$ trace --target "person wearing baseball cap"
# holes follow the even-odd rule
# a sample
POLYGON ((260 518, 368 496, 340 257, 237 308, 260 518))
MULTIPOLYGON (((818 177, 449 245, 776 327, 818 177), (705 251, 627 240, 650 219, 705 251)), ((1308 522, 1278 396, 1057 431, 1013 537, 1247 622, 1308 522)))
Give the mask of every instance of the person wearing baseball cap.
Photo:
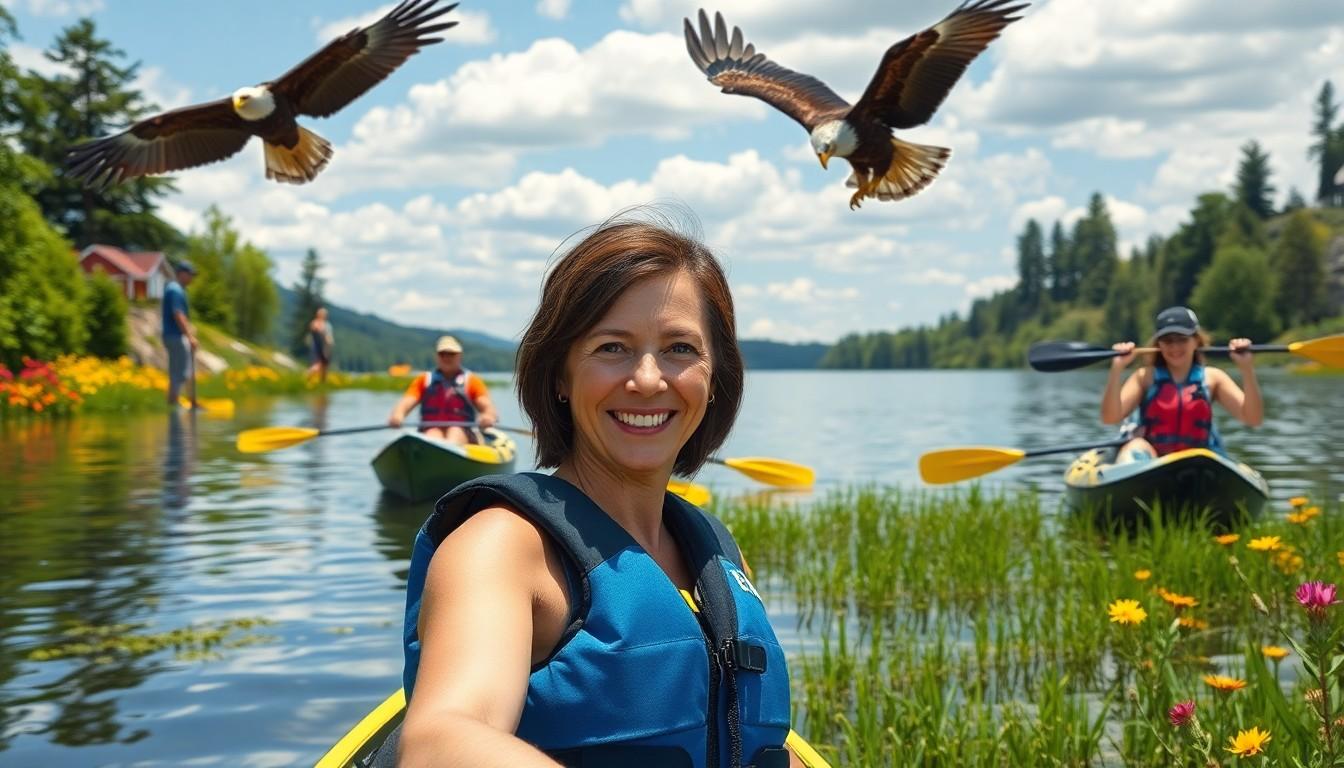
POLYGON ((175 264, 174 279, 168 282, 164 289, 161 300, 161 337, 166 352, 168 377, 167 402, 170 407, 177 407, 183 385, 190 381, 190 396, 192 408, 197 407, 194 377, 194 355, 199 346, 194 327, 189 318, 189 311, 186 289, 197 273, 190 261, 182 260, 175 264))
MULTIPOLYGON (((485 383, 473 373, 462 367, 463 348, 458 340, 449 334, 438 338, 435 346, 437 365, 435 369, 415 378, 390 414, 388 424, 398 428, 412 409, 419 405, 422 422, 456 422, 475 423, 480 430, 497 424, 497 412, 490 398, 485 383)), ((426 435, 458 444, 481 441, 479 431, 461 426, 421 428, 426 435)))
POLYGON ((1113 358, 1101 405, 1101 419, 1104 424, 1117 424, 1133 415, 1137 437, 1122 446, 1117 460, 1140 460, 1193 448, 1207 448, 1226 455, 1213 422, 1212 404, 1216 401, 1235 417, 1253 428, 1263 423, 1263 404, 1253 365, 1250 339, 1236 338, 1229 342, 1231 356, 1241 373, 1242 387, 1223 370, 1205 366, 1201 347, 1209 344, 1209 338, 1200 327, 1196 313, 1184 306, 1172 306, 1158 312, 1149 344, 1157 344, 1146 363, 1120 384, 1123 371, 1135 357, 1135 344, 1129 340, 1112 346, 1120 354, 1113 358))

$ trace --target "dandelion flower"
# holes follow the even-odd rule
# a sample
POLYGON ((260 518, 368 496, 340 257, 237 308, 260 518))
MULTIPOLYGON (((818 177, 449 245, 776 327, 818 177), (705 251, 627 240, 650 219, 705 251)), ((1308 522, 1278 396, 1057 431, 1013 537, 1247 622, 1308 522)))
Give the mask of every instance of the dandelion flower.
POLYGON ((1211 674, 1202 676, 1203 681, 1211 687, 1221 692, 1232 692, 1246 688, 1247 682, 1243 680, 1221 675, 1211 674))
POLYGON ((1249 757, 1262 753, 1264 744, 1271 739, 1269 731, 1261 731, 1257 726, 1247 730, 1239 731, 1235 737, 1230 738, 1229 745, 1225 750, 1241 757, 1249 757))
POLYGON ((1214 537, 1217 543, 1223 546, 1229 546, 1239 540, 1240 535, 1235 533, 1230 533, 1228 534, 1219 535, 1214 537))
POLYGON ((1304 496, 1297 496, 1289 499, 1288 502, 1292 508, 1296 508, 1304 506, 1309 503, 1309 498, 1304 496))
POLYGON ((1180 702, 1171 707, 1168 712, 1169 723, 1175 728, 1179 728, 1189 723, 1194 715, 1196 707, 1196 701, 1192 699, 1180 702))
POLYGON ((1261 648, 1262 654, 1266 657, 1276 661, 1285 658, 1290 652, 1287 648, 1273 645, 1266 645, 1261 648))
POLYGON ((1247 544, 1249 548, 1256 551, 1272 551, 1280 549, 1282 545, 1280 536, 1266 536, 1253 539, 1247 544))
POLYGON ((1147 618, 1147 613, 1139 604, 1137 600, 1129 599, 1119 599, 1108 606, 1108 612, 1111 622, 1136 625, 1141 623, 1147 618))
POLYGON ((1147 569, 1141 569, 1136 571, 1135 571, 1133 575, 1136 580, 1141 581, 1147 581, 1151 576, 1151 571, 1147 569))
POLYGON ((1184 616, 1180 616, 1177 621, 1179 626, 1189 629, 1200 630, 1209 629, 1209 624, 1207 621, 1192 617, 1184 616))

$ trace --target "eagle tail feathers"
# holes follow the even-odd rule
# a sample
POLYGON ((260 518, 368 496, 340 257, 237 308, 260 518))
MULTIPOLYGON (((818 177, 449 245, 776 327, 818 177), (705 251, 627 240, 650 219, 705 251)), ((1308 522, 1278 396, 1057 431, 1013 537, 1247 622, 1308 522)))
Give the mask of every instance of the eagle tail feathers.
POLYGON ((331 145, 326 139, 299 125, 299 139, 292 149, 268 142, 264 143, 266 177, 282 183, 302 184, 313 180, 325 167, 333 154, 331 145))
POLYGON ((862 186, 856 174, 852 173, 846 183, 847 187, 860 189, 863 196, 876 198, 883 201, 901 200, 915 195, 929 185, 944 167, 951 153, 947 148, 904 141, 893 136, 890 140, 893 148, 892 160, 885 173, 879 178, 875 174, 863 180, 862 186))

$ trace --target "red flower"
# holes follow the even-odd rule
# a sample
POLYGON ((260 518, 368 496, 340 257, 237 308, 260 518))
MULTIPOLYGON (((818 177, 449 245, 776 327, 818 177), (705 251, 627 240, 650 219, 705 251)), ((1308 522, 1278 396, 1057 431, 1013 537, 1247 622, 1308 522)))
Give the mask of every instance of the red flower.
POLYGON ((1187 725, 1194 715, 1196 707, 1196 703, 1194 699, 1176 703, 1168 710, 1168 718, 1172 727, 1178 728, 1187 725))

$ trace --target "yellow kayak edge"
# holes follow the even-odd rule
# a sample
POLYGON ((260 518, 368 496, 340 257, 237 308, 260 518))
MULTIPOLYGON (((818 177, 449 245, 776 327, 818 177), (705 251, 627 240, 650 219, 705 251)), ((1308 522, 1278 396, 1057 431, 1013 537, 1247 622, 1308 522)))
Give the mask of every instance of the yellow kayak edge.
MULTIPOLYGON (((348 732, 315 764, 314 768, 349 768, 357 757, 366 757, 375 739, 384 738, 398 717, 402 715, 406 706, 405 690, 400 688, 365 716, 348 732)), ((801 736, 791 729, 785 742, 787 746, 808 768, 831 768, 830 764, 801 736)))

